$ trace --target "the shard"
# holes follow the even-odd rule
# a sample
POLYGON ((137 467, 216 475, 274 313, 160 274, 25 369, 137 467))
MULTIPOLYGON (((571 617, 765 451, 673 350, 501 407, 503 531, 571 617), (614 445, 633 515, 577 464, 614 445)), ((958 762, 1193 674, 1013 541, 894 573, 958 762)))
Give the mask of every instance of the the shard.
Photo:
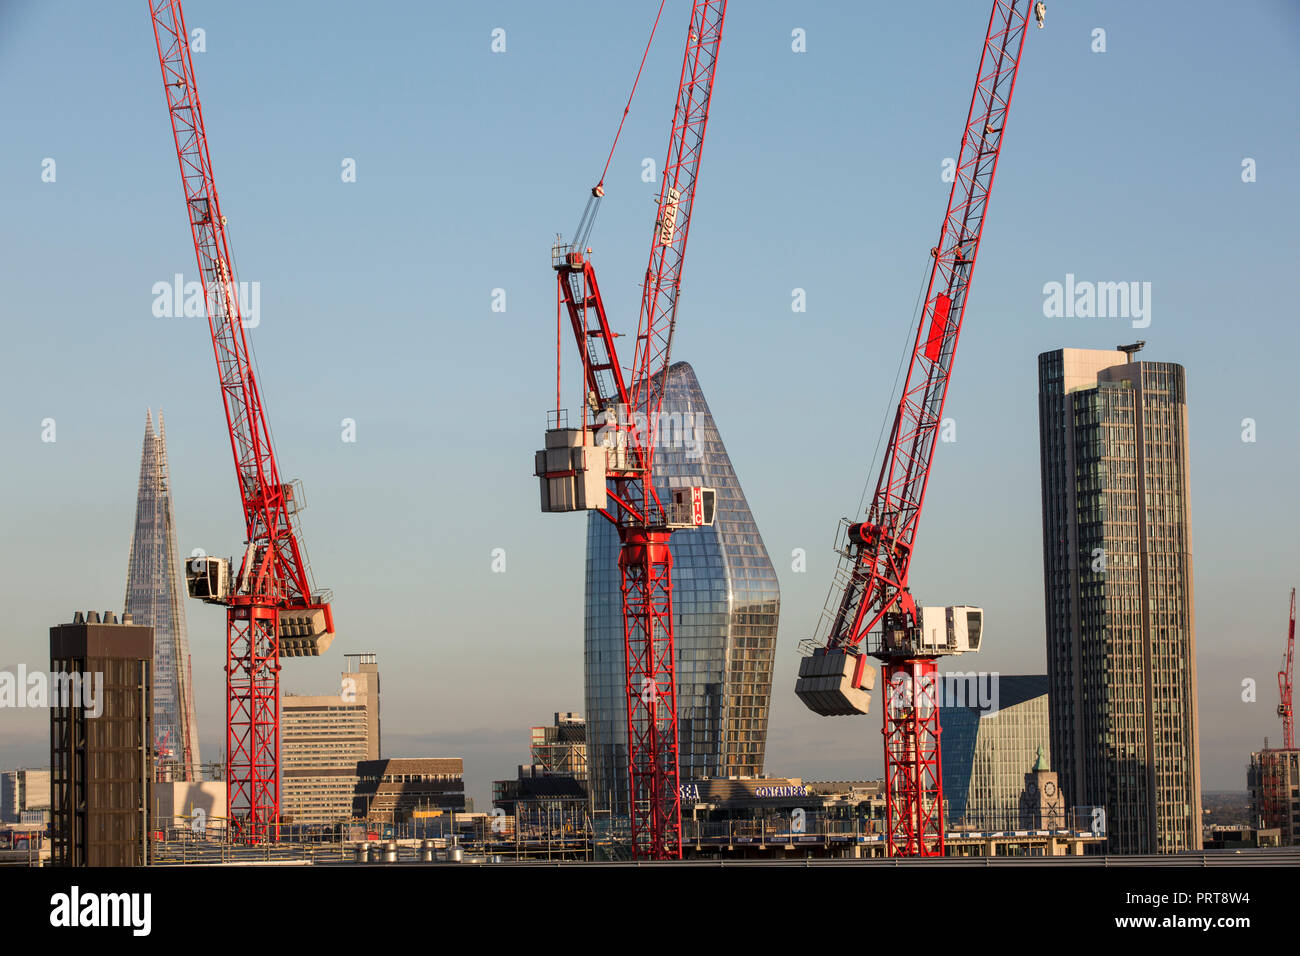
POLYGON ((178 551, 162 413, 156 431, 147 410, 138 489, 136 516, 129 561, 124 607, 136 624, 154 627, 154 738, 156 777, 163 781, 199 781, 200 761, 191 680, 189 647, 182 601, 184 586, 178 551))

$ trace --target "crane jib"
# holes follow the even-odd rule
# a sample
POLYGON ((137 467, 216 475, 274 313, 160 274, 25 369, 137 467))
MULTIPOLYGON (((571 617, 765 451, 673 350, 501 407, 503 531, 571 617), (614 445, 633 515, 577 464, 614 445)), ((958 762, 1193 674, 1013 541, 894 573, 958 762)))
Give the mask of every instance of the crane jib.
POLYGON ((654 440, 639 441, 643 423, 657 423, 668 372, 679 292, 727 0, 693 0, 667 155, 659 177, 661 183, 630 366, 621 363, 591 264, 586 240, 603 187, 604 173, 571 244, 558 237, 552 248, 552 268, 558 272, 556 402, 544 448, 534 453, 534 472, 540 480, 543 512, 591 510, 618 525, 626 702, 626 780, 628 830, 633 858, 676 859, 682 857, 680 768, 678 753, 671 535, 675 530, 713 525, 717 502, 715 489, 695 486, 671 489, 671 501, 654 487, 654 440), (577 341, 584 387, 579 427, 569 427, 561 396, 558 354, 565 311, 577 341))
MULTIPOLYGON (((939 658, 978 650, 984 634, 982 609, 968 605, 920 606, 909 590, 909 571, 970 283, 1020 61, 1031 4, 1026 0, 993 0, 939 241, 930 251, 934 260, 892 428, 866 521, 844 519, 836 539, 839 562, 825 609, 812 639, 800 644, 805 654, 795 686, 796 695, 814 712, 827 716, 868 713, 872 677, 862 661, 866 654, 883 661, 886 695, 884 711, 887 855, 932 856, 945 853, 944 809, 939 711, 933 704, 939 658)), ((1044 4, 1032 4, 1040 27, 1044 19, 1044 4)))

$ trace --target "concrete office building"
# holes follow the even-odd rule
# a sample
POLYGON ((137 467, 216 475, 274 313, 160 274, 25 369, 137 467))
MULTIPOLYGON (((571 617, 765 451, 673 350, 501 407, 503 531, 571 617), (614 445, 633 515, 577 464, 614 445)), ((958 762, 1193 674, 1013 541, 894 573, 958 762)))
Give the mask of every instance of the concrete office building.
POLYGON ((153 776, 153 629, 132 624, 128 615, 120 624, 112 612, 100 614, 76 612, 73 622, 50 628, 50 675, 68 675, 70 692, 51 693, 51 799, 52 861, 55 866, 127 866, 148 865, 151 824, 149 789, 153 776))
MULTIPOLYGON (((763 775, 780 596, 777 576, 691 365, 679 362, 668 369, 654 460, 654 481, 662 496, 672 488, 700 485, 717 489, 715 525, 676 533, 672 536, 674 628, 679 732, 680 779, 763 775)), ((589 518, 586 568, 585 677, 589 787, 593 811, 626 815, 628 778, 626 673, 617 532, 605 518, 595 513, 589 518)))
POLYGON ((1170 853, 1201 848, 1201 806, 1188 462, 1188 421, 1184 369, 1176 364, 1134 360, 1139 344, 1118 350, 1061 349, 1038 356, 1046 630, 1051 722, 1051 754, 1069 804, 1104 806, 1110 854, 1170 853))
POLYGON ((351 820, 358 777, 358 762, 380 759, 380 682, 375 654, 345 655, 348 666, 341 676, 338 691, 323 695, 283 695, 281 706, 281 813, 286 823, 311 825, 332 824, 351 820))
POLYGON ((983 695, 982 700, 996 700, 996 709, 990 706, 981 707, 978 695, 968 693, 952 700, 953 680, 941 682, 941 751, 947 827, 991 831, 1019 828, 1021 815, 1021 799, 1026 787, 1026 776, 1035 766, 1041 753, 1050 753, 1048 678, 1043 675, 987 675, 986 679, 997 680, 997 696, 983 695))

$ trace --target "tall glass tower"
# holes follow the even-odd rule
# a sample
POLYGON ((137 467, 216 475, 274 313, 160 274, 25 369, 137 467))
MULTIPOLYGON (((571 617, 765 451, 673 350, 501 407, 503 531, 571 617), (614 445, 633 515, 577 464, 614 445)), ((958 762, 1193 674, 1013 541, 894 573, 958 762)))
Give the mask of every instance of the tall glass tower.
POLYGON ((1061 349, 1038 356, 1046 626, 1052 757, 1068 804, 1105 807, 1108 853, 1168 853, 1201 849, 1201 808, 1185 372, 1178 364, 1133 360, 1138 344, 1122 350, 1061 349))
POLYGON ((165 440, 165 426, 160 412, 156 433, 147 410, 138 490, 136 516, 129 561, 124 608, 135 624, 154 627, 154 748, 158 780, 199 781, 199 754, 190 669, 190 656, 182 598, 184 591, 182 568, 179 564, 165 440))
MULTIPOLYGON (((780 599, 777 577, 691 365, 679 362, 668 369, 654 458, 654 482, 662 497, 672 488, 703 485, 718 491, 714 526, 676 532, 672 537, 674 634, 679 730, 680 779, 762 774, 763 769, 780 599)), ((602 515, 589 516, 586 574, 585 663, 589 789, 593 811, 626 814, 628 784, 625 662, 617 531, 602 515)))

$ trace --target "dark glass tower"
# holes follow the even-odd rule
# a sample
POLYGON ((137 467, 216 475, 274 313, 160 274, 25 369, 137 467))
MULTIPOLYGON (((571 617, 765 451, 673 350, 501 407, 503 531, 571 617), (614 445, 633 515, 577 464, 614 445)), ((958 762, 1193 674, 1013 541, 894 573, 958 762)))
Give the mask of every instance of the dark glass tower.
POLYGON ((1187 412, 1184 369, 1173 363, 1135 361, 1126 351, 1061 349, 1038 356, 1047 658, 1050 689, 1051 752, 1068 805, 1105 807, 1108 853, 1174 853, 1201 848, 1200 774, 1188 465, 1187 412))
MULTIPOLYGON (((669 489, 702 484, 718 491, 714 526, 677 532, 672 536, 674 629, 679 731, 680 780, 737 775, 762 775, 780 600, 776 574, 691 365, 679 362, 668 369, 654 463, 654 481, 662 497, 669 489)), ((617 531, 602 515, 589 517, 586 575, 585 668, 590 797, 594 810, 626 814, 627 766, 626 681, 617 531)))
POLYGON ((165 428, 161 412, 156 433, 147 410, 138 491, 136 516, 129 561, 124 609, 137 625, 154 628, 153 691, 155 768, 159 780, 192 781, 199 780, 199 752, 191 681, 189 648, 182 598, 184 587, 178 556, 165 438, 165 428))
POLYGON ((1020 827, 1020 800, 1025 787, 1025 774, 1031 771, 1040 757, 1044 757, 1049 745, 1048 679, 1041 675, 989 675, 998 685, 996 709, 982 710, 968 691, 957 700, 949 699, 948 687, 955 686, 945 678, 941 708, 941 744, 946 826, 981 830, 1006 830, 1020 827))

